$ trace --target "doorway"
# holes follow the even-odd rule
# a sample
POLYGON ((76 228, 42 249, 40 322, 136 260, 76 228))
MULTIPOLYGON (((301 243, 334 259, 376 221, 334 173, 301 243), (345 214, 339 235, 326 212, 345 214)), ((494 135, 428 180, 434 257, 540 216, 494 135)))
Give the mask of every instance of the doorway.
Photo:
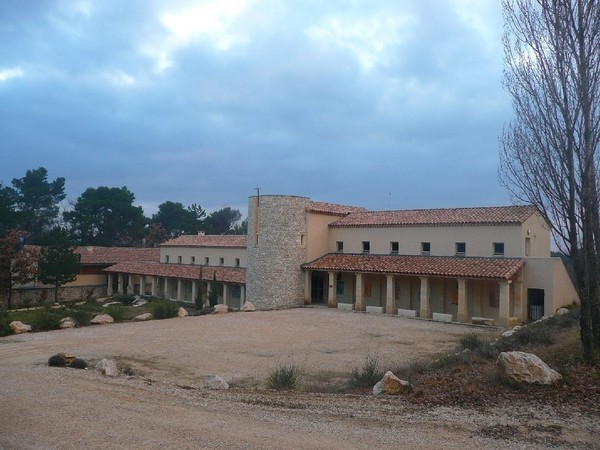
POLYGON ((528 308, 528 321, 534 321, 538 320, 544 316, 544 289, 539 289, 531 288, 527 290, 528 308))
POLYGON ((325 298, 325 278, 328 274, 321 272, 313 272, 311 276, 311 297, 312 303, 324 303, 326 299, 325 298))

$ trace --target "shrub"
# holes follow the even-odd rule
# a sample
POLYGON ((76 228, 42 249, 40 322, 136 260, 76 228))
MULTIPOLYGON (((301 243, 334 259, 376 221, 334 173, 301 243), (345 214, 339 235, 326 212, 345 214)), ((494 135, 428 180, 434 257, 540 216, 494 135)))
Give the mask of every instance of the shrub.
POLYGON ((351 388, 367 388, 372 387, 383 378, 384 372, 380 369, 377 355, 367 355, 364 365, 362 369, 357 368, 353 368, 350 383, 351 388))
POLYGON ((108 314, 116 321, 123 321, 124 319, 125 314, 126 310, 124 306, 120 305, 112 305, 106 308, 106 314, 108 314))
POLYGON ((164 299, 150 303, 150 305, 154 319, 158 320, 176 317, 179 309, 179 305, 175 302, 164 299))
POLYGON ((87 367, 87 363, 85 360, 78 358, 76 358, 72 360, 68 365, 69 368, 84 369, 88 368, 87 367))
POLYGON ((85 326, 89 325, 91 320, 95 314, 89 310, 80 308, 72 310, 71 316, 76 322, 80 326, 85 326))
POLYGON ((476 350, 482 347, 486 343, 479 334, 475 333, 468 333, 460 336, 459 341, 460 345, 465 349, 476 350))
POLYGON ((294 364, 285 364, 280 366, 269 374, 267 384, 269 388, 279 390, 290 390, 296 388, 299 382, 300 374, 299 368, 294 364))
POLYGON ((62 353, 59 353, 52 356, 48 359, 48 366, 59 367, 65 367, 68 363, 67 359, 65 357, 62 353))
POLYGON ((1 311, 0 314, 0 337, 7 336, 11 334, 11 330, 9 324, 10 322, 8 317, 8 313, 5 311, 1 311))
POLYGON ((52 330, 60 328, 60 321, 62 317, 61 313, 53 309, 48 306, 44 306, 43 308, 38 309, 31 314, 30 324, 34 330, 45 331, 52 330))
POLYGON ((116 298, 114 298, 114 301, 117 301, 122 303, 123 305, 130 306, 132 305, 136 298, 135 295, 129 294, 125 295, 121 295, 116 298))

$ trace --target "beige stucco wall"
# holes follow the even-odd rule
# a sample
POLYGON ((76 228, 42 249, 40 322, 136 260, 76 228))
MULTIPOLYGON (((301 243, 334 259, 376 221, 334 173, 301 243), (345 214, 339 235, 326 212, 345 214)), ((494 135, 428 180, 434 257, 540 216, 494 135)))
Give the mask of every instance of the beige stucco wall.
POLYGON ((478 256, 489 257, 493 256, 493 242, 503 242, 505 249, 504 257, 520 257, 524 255, 523 231, 520 225, 512 226, 453 226, 435 227, 431 226, 417 227, 363 228, 330 228, 327 251, 336 252, 336 241, 344 241, 344 253, 362 253, 362 241, 370 241, 371 254, 390 254, 390 242, 395 241, 399 242, 399 254, 408 255, 421 255, 421 242, 431 242, 431 256, 455 256, 456 242, 466 242, 466 256, 478 256))
POLYGON ((540 214, 534 214, 524 222, 521 228, 522 235, 521 238, 521 246, 522 244, 521 254, 530 257, 550 257, 551 233, 550 228, 540 214), (528 238, 530 241, 530 253, 527 255, 526 248, 526 243, 528 238))
POLYGON ((178 264, 178 257, 181 256, 182 260, 181 264, 191 264, 191 257, 195 255, 195 265, 204 265, 206 256, 209 258, 209 265, 214 266, 220 265, 220 257, 224 258, 224 266, 235 267, 235 259, 240 258, 240 267, 247 267, 247 252, 245 248, 211 247, 161 247, 160 252, 160 261, 165 264, 167 254, 169 257, 169 263, 178 264))
POLYGON ((306 262, 312 261, 320 257, 329 252, 329 230, 328 225, 333 222, 339 219, 339 216, 311 213, 307 213, 307 225, 306 248, 306 262))
POLYGON ((527 304, 527 289, 535 288, 544 290, 544 315, 552 315, 558 308, 574 303, 579 303, 579 298, 575 289, 561 259, 557 257, 550 258, 527 258, 524 268, 524 300, 527 304))

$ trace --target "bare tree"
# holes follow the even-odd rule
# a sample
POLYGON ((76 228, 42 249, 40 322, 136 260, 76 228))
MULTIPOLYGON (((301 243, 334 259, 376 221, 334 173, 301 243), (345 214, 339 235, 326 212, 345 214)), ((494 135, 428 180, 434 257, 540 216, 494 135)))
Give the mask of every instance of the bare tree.
POLYGON ((500 141, 500 178, 517 200, 530 202, 536 205, 552 225, 555 241, 561 250, 572 257, 581 304, 581 336, 585 358, 592 360, 600 355, 600 231, 598 168, 600 133, 600 4, 597 0, 503 0, 505 67, 504 83, 513 100, 514 119, 505 129, 500 141))

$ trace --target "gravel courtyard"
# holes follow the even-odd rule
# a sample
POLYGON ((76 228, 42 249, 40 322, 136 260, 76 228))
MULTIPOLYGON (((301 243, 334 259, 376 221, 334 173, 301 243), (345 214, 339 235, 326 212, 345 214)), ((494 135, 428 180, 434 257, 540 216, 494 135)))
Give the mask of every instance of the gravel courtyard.
POLYGON ((366 356, 375 354, 388 367, 434 353, 453 350, 460 334, 476 331, 496 337, 496 330, 318 308, 305 308, 282 311, 225 314, 136 323, 125 323, 0 338, 0 449, 141 448, 145 449, 186 448, 388 448, 548 448, 548 442, 506 441, 479 431, 502 425, 529 422, 562 425, 562 439, 581 447, 593 447, 599 428, 597 418, 583 417, 576 411, 559 411, 549 408, 522 410, 507 406, 486 409, 424 408, 404 403, 400 397, 378 397, 346 394, 284 393, 265 391, 265 378, 279 364, 294 363, 301 368, 304 382, 315 383, 347 378, 353 368, 362 366, 366 356), (117 358, 121 367, 130 367, 135 375, 106 378, 93 371, 47 367, 47 358, 58 352, 68 352, 93 362, 105 357, 117 358), (230 391, 210 391, 203 389, 204 375, 218 374, 232 384, 230 391))

